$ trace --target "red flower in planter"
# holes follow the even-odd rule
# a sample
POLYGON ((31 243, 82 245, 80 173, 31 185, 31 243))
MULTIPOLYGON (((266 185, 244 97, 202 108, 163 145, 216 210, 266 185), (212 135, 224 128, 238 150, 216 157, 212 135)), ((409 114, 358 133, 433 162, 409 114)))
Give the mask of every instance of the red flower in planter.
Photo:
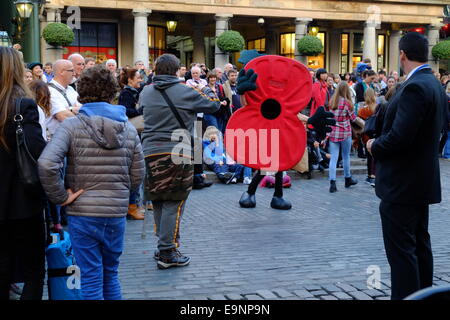
POLYGON ((245 96, 247 105, 234 113, 228 123, 225 138, 225 143, 228 154, 239 163, 255 169, 262 169, 268 171, 282 171, 291 169, 301 160, 306 146, 306 134, 305 127, 297 117, 298 113, 307 106, 311 98, 312 84, 310 73, 304 65, 292 59, 279 56, 267 55, 252 60, 246 65, 245 70, 253 69, 258 76, 256 81, 257 89, 253 91, 246 91, 245 96))

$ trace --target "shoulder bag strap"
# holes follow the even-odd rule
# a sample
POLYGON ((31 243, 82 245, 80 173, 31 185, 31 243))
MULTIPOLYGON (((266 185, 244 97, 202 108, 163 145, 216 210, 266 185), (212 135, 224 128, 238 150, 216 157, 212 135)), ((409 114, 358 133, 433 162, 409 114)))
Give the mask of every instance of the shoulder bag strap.
POLYGON ((54 84, 52 83, 48 83, 48 87, 49 86, 53 88, 63 95, 63 96, 67 102, 69 107, 69 109, 72 105, 72 104, 68 98, 65 92, 54 84))
POLYGON ((15 108, 15 115, 13 119, 15 123, 16 127, 16 137, 17 148, 18 153, 21 147, 29 157, 33 163, 36 163, 36 161, 30 152, 27 145, 25 134, 23 127, 23 117, 21 113, 21 107, 22 97, 20 97, 16 99, 15 108))
POLYGON ((179 123, 181 127, 182 128, 186 130, 187 130, 191 137, 191 146, 193 149, 194 145, 194 140, 193 136, 188 130, 188 129, 180 115, 177 109, 170 98, 168 96, 165 90, 157 89, 161 94, 179 123))

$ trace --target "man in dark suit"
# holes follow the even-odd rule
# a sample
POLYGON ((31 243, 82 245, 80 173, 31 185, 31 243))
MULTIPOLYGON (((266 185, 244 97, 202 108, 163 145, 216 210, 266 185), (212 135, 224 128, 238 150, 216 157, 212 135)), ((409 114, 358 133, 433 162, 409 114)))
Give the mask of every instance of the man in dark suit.
POLYGON ((387 108, 380 137, 368 141, 367 148, 377 161, 376 194, 381 199, 380 210, 384 242, 387 258, 391 268, 392 300, 402 299, 418 290, 432 286, 433 274, 433 259, 430 238, 428 231, 429 205, 441 202, 440 170, 438 157, 439 141, 443 131, 447 106, 447 97, 440 84, 433 75, 430 67, 426 63, 428 59, 428 40, 419 33, 409 32, 399 41, 400 60, 403 71, 409 76, 397 91, 387 108))

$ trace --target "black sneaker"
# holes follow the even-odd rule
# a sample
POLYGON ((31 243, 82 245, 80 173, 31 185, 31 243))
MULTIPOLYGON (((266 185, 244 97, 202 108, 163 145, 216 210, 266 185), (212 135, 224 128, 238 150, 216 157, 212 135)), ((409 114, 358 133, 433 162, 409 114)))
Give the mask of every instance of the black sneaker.
POLYGON ((173 250, 164 250, 160 251, 159 259, 158 259, 157 263, 157 267, 160 269, 167 269, 173 267, 181 267, 185 266, 189 264, 191 259, 190 257, 184 256, 176 249, 171 249, 173 250))

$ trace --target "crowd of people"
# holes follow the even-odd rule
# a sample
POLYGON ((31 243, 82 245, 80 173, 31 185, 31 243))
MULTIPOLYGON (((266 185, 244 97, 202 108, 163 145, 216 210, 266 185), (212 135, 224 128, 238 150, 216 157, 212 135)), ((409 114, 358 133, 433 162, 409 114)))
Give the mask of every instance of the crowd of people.
MULTIPOLYGON (((0 233, 1 237, 0 292, 1 299, 8 299, 11 286, 18 280, 11 275, 19 262, 23 268, 21 279, 25 284, 21 299, 42 299, 47 231, 61 233, 64 226, 69 225, 74 253, 81 270, 82 293, 85 299, 121 299, 118 276, 119 258, 122 252, 126 216, 138 220, 144 220, 144 207, 154 210, 155 228, 159 244, 154 256, 160 269, 188 265, 191 259, 178 251, 180 222, 190 190, 209 187, 204 170, 211 170, 222 184, 242 183, 251 185, 253 170, 237 163, 227 153, 222 142, 230 116, 245 105, 238 89, 238 69, 231 64, 209 70, 204 63, 192 63, 188 69, 173 55, 163 54, 149 70, 143 61, 136 61, 135 65, 118 68, 117 62, 111 59, 102 64, 76 53, 52 63, 33 62, 25 65, 16 49, 0 47, 0 152, 1 174, 5 177, 0 189, 0 233), (29 152, 37 161, 42 186, 26 193, 18 175, 15 117, 17 112, 14 106, 18 100, 29 152), (195 153, 195 145, 200 148, 205 163, 175 163, 171 161, 177 141, 171 141, 173 132, 180 129, 187 131, 186 148, 195 153)), ((367 141, 380 136, 387 105, 405 79, 396 71, 372 70, 370 59, 364 59, 353 72, 342 75, 329 73, 326 69, 310 70, 313 85, 311 101, 303 113, 311 118, 321 105, 335 116, 336 123, 325 137, 319 137, 313 126, 306 125, 307 133, 308 179, 314 170, 329 169, 329 193, 338 192, 336 167, 343 166, 346 189, 359 182, 351 175, 350 158, 352 150, 361 158, 367 159, 367 182, 374 187, 377 162, 367 148, 367 141), (374 131, 364 130, 364 123, 375 116, 376 120, 374 131)), ((449 74, 434 73, 450 98, 449 74)), ((450 136, 442 138, 441 157, 450 158, 450 136)), ((277 174, 283 177, 283 187, 289 187, 292 183, 285 172, 277 174)), ((274 186, 265 179, 260 186, 274 186)))

